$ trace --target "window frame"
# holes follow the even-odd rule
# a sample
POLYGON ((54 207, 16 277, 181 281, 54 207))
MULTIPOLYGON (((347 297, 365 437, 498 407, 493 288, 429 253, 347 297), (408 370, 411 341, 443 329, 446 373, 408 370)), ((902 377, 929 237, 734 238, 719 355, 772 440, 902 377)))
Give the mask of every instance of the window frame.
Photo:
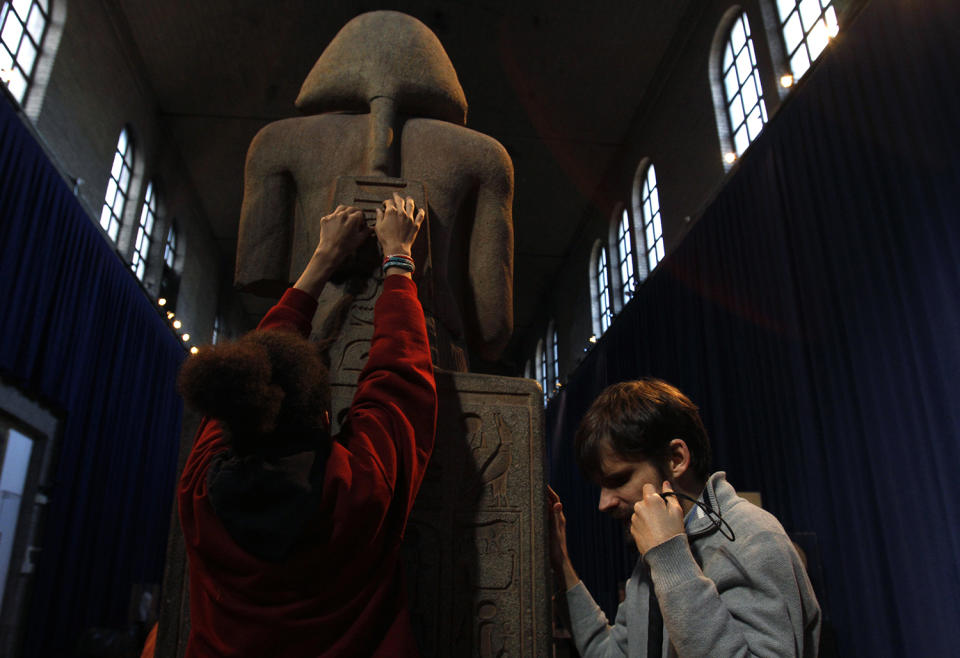
POLYGON ((733 152, 738 160, 759 136, 769 119, 760 71, 759 62, 753 42, 753 35, 747 10, 740 10, 726 28, 726 37, 718 61, 720 82, 723 93, 725 112, 733 152), (760 122, 755 134, 751 126, 751 119, 758 108, 760 113, 760 122), (742 55, 747 55, 750 67, 749 73, 745 75, 741 69, 742 55), (735 46, 735 31, 740 28, 744 37, 742 45, 735 46), (731 95, 728 80, 730 74, 734 75, 736 90, 731 95), (751 90, 755 97, 748 109, 745 92, 751 90), (742 129, 748 140, 743 145, 737 140, 742 129), (735 106, 739 108, 740 117, 736 118, 734 111, 735 106))
POLYGON ((104 196, 104 203, 100 213, 99 224, 114 244, 118 245, 119 235, 123 225, 123 218, 129 201, 134 176, 135 152, 135 146, 129 126, 124 126, 118 138, 104 196), (123 173, 127 172, 126 183, 123 182, 123 173), (115 173, 119 166, 119 173, 115 173))
POLYGON ((838 35, 840 28, 838 11, 834 0, 792 0, 792 7, 785 17, 782 5, 791 2, 791 0, 772 0, 777 23, 777 29, 783 48, 784 67, 791 76, 791 86, 805 75, 828 47, 832 39, 838 35), (801 5, 810 6, 815 3, 819 8, 819 12, 811 27, 807 29, 806 22, 810 19, 801 10, 801 5), (793 23, 798 26, 802 35, 792 48, 787 30, 788 23, 793 23), (819 51, 814 55, 810 46, 810 38, 815 32, 823 38, 819 51), (800 71, 795 65, 795 58, 800 54, 805 55, 805 64, 800 71), (796 21, 792 21, 795 15, 796 21))
POLYGON ((3 80, 11 96, 22 108, 35 81, 38 63, 43 55, 43 46, 51 24, 52 8, 49 0, 29 0, 29 6, 26 17, 21 17, 12 0, 8 2, 0 1, 0 63, 0 69, 4 69, 3 80), (7 31, 8 22, 12 19, 20 25, 16 44, 11 51, 11 45, 2 37, 7 31), (26 41, 33 50, 32 60, 27 71, 20 59, 21 52, 26 41), (41 19, 38 37, 30 25, 35 10, 41 19), (15 74, 21 79, 22 91, 11 88, 15 74), (9 64, 4 60, 10 59, 9 64))
POLYGON ((140 282, 144 282, 149 261, 150 250, 153 242, 153 233, 157 225, 158 203, 155 181, 150 181, 147 186, 141 211, 131 259, 131 269, 140 282))
POLYGON ((663 235, 663 217, 659 186, 659 180, 652 160, 647 159, 639 177, 637 192, 640 223, 640 233, 643 237, 644 244, 643 259, 648 274, 654 270, 665 257, 665 241, 663 235), (656 207, 654 211, 654 200, 656 207))

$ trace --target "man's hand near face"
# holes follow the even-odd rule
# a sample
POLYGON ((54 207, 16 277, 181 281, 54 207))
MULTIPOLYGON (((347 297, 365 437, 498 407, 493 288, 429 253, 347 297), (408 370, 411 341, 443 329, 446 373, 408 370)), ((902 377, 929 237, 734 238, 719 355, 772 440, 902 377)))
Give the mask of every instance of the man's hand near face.
MULTIPOLYGON (((631 518, 630 531, 640 553, 644 554, 654 547, 678 535, 684 535, 683 511, 679 501, 675 496, 662 497, 652 484, 644 484, 643 489, 643 498, 634 504, 634 511, 631 518)), ((665 480, 662 486, 662 492, 673 492, 672 486, 665 480)))

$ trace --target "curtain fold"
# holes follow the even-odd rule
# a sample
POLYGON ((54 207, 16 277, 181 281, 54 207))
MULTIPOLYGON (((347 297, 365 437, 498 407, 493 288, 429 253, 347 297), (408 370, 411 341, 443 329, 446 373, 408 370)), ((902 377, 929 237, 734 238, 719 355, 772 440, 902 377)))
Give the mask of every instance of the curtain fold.
POLYGON ((5 310, 0 316, 0 374, 27 395, 43 401, 59 415, 60 425, 53 480, 43 523, 42 549, 35 557, 36 569, 26 625, 24 656, 73 656, 79 634, 90 627, 119 628, 126 626, 132 585, 161 582, 176 469, 182 407, 175 390, 175 377, 185 351, 7 103, 0 103, 0 280, 5 310))
POLYGON ((591 400, 608 384, 644 375, 659 376, 679 386, 699 404, 713 443, 715 463, 739 489, 762 491, 764 506, 776 514, 813 559, 811 574, 842 656, 952 655, 960 638, 960 524, 952 479, 960 469, 960 195, 960 92, 952 79, 960 54, 960 6, 946 0, 873 0, 841 35, 749 149, 725 187, 681 245, 653 272, 546 412, 552 480, 568 511, 570 551, 581 576, 610 616, 616 608, 616 580, 627 576, 632 558, 623 548, 619 529, 597 517, 597 491, 583 482, 571 457, 573 432, 591 400))

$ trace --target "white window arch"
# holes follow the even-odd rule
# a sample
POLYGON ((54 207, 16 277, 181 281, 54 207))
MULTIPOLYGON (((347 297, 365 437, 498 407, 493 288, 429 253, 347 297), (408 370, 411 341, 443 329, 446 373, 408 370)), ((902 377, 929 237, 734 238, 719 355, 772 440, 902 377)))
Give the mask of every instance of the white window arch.
POLYGON ((543 394, 544 404, 546 405, 549 393, 547 376, 548 372, 546 356, 543 339, 539 339, 537 346, 535 358, 537 380, 543 390, 543 394))
POLYGON ((125 126, 121 131, 117 144, 105 195, 105 199, 100 218, 100 224, 112 241, 116 244, 123 219, 123 215, 129 195, 133 175, 134 149, 128 130, 125 126))
POLYGON ((644 249, 643 259, 648 273, 653 271, 665 256, 665 246, 663 237, 662 216, 659 191, 654 163, 646 159, 644 168, 638 171, 637 184, 635 196, 638 201, 639 216, 642 224, 640 233, 643 237, 644 249))
POLYGON ((727 14, 722 21, 715 38, 711 54, 711 77, 717 121, 724 161, 728 167, 739 158, 760 133, 767 120, 767 111, 747 12, 734 7, 727 14))
POLYGON ((629 210, 625 206, 615 213, 613 230, 614 248, 617 255, 617 261, 615 270, 617 274, 619 299, 621 307, 631 300, 635 292, 638 281, 635 271, 634 260, 634 233, 629 210))
POLYGON ((800 79, 824 50, 831 39, 839 33, 839 27, 836 11, 833 5, 833 0, 777 0, 776 4, 786 53, 793 79, 800 79))
POLYGON ((548 325, 546 338, 547 384, 547 389, 548 397, 554 394, 558 388, 559 380, 559 361, 558 336, 555 323, 552 319, 548 325))
POLYGON ((612 322, 613 316, 609 271, 607 255, 607 250, 602 241, 597 240, 592 251, 589 274, 592 303, 594 333, 598 337, 606 331, 612 322))
POLYGON ((131 263, 131 268, 138 279, 142 282, 145 275, 153 238, 153 234, 157 213, 157 198, 154 185, 151 181, 147 187, 138 226, 131 263))
POLYGON ((12 96, 22 105, 28 90, 32 84, 50 19, 50 0, 11 0, 0 2, 0 78, 7 86, 12 96))
POLYGON ((172 271, 174 270, 177 258, 178 242, 178 234, 175 222, 171 222, 166 237, 164 251, 164 264, 172 271))

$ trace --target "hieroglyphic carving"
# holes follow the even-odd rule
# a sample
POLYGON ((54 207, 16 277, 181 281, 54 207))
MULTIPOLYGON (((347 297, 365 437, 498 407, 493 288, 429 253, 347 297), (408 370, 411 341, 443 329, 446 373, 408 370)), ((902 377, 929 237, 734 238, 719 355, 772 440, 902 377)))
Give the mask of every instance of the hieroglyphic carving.
POLYGON ((530 381, 438 371, 440 406, 436 447, 417 501, 404 544, 409 578, 418 582, 410 591, 411 607, 417 620, 415 628, 423 656, 542 656, 549 650, 549 598, 546 594, 545 518, 542 499, 543 477, 542 396, 530 381), (439 570, 424 570, 424 556, 441 554, 439 570), (438 541, 439 547, 426 545, 438 541))

